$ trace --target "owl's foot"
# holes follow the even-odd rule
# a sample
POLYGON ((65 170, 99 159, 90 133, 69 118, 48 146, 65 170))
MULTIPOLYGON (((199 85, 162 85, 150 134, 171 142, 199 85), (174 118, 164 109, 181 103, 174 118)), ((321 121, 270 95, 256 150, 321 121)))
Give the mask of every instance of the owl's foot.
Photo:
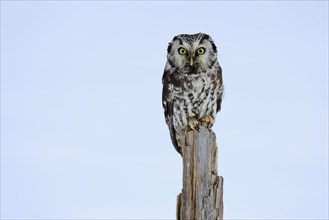
POLYGON ((196 130, 199 131, 199 121, 195 118, 189 118, 188 121, 188 129, 192 130, 196 130))
POLYGON ((200 121, 201 125, 209 129, 213 126, 214 122, 214 121, 213 117, 209 116, 210 115, 206 115, 200 119, 200 121))

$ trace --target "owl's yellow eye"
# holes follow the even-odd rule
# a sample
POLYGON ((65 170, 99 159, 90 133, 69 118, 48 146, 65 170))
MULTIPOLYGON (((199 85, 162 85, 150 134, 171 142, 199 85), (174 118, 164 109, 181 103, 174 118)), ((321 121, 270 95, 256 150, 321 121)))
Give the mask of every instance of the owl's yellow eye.
POLYGON ((205 52, 205 48, 202 47, 198 49, 197 52, 198 55, 203 55, 205 52))
POLYGON ((182 48, 178 48, 180 49, 178 50, 180 55, 185 55, 187 53, 186 49, 185 49, 181 47, 182 48))

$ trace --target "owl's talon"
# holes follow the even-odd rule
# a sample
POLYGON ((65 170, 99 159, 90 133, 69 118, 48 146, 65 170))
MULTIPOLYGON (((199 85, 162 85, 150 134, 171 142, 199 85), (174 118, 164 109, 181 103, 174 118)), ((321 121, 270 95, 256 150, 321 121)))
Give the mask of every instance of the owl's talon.
POLYGON ((189 118, 188 121, 188 128, 191 130, 197 130, 199 133, 199 121, 197 119, 193 118, 189 118))
POLYGON ((211 129, 212 125, 213 127, 214 121, 214 120, 211 116, 207 115, 205 116, 200 119, 201 125, 209 129, 211 129))

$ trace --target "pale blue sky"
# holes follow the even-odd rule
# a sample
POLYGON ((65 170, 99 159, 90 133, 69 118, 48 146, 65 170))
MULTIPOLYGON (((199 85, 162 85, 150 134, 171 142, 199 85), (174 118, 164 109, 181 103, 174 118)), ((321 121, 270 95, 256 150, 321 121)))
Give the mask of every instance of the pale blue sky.
POLYGON ((161 79, 166 59, 166 49, 169 41, 177 34, 204 32, 212 36, 218 46, 226 91, 221 111, 214 127, 219 147, 219 172, 224 178, 224 218, 229 219, 328 219, 328 1, 266 1, 178 2, 54 1, 1 1, 1 219, 62 219, 130 219, 175 219, 176 196, 182 188, 181 160, 171 144, 161 105, 161 79))

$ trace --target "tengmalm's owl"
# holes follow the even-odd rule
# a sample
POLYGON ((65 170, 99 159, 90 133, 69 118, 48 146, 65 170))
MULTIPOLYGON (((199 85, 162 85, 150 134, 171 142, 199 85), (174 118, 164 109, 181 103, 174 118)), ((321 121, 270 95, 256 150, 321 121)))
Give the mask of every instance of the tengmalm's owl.
POLYGON ((223 90, 222 71, 217 59, 217 48, 210 36, 203 33, 198 33, 193 35, 183 34, 175 36, 169 44, 167 51, 167 61, 162 80, 163 85, 162 98, 162 102, 164 110, 165 119, 169 129, 172 142, 176 150, 181 154, 181 139, 186 130, 194 129, 198 130, 200 125, 210 129, 214 124, 216 113, 220 111, 222 99, 223 90))

